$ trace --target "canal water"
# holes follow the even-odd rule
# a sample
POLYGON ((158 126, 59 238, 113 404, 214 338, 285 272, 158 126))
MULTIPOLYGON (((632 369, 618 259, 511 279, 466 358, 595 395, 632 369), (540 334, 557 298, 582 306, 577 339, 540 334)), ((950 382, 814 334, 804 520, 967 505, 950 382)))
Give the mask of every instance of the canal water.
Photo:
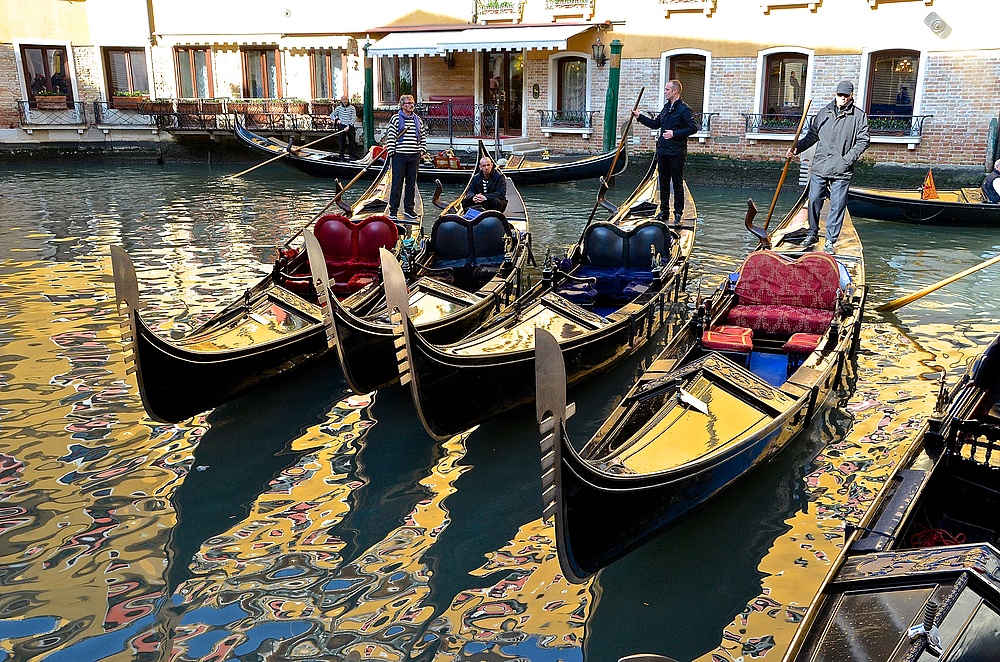
MULTIPOLYGON (((785 573, 768 555, 811 507, 808 486, 828 443, 848 434, 861 406, 847 389, 782 455, 659 538, 578 587, 560 576, 550 522, 541 520, 538 433, 530 407, 510 413, 440 444, 425 436, 405 390, 397 386, 364 396, 349 394, 335 360, 323 359, 256 392, 180 425, 159 425, 144 416, 133 375, 125 371, 107 247, 121 244, 136 263, 145 317, 166 337, 192 329, 262 276, 280 243, 329 202, 333 185, 271 165, 235 181, 226 177, 240 168, 175 166, 6 167, 0 192, 0 660, 238 660, 611 661, 635 652, 656 652, 687 661, 719 649, 725 630, 785 573)), ((995 230, 924 228, 855 219, 865 248, 870 294, 858 371, 869 401, 900 400, 902 378, 927 382, 943 367, 953 381, 971 355, 998 332, 997 267, 982 270, 886 316, 873 308, 997 255, 1000 237, 995 230)), ((692 181, 700 222, 689 292, 710 292, 755 244, 741 225, 749 196, 765 214, 772 190, 723 188, 692 181)), ((522 189, 531 218, 535 255, 575 242, 594 203, 594 181, 522 189)), ((574 439, 586 441, 659 347, 653 345, 606 375, 569 392, 579 412, 569 423, 574 439)), ((620 201, 636 182, 637 170, 622 178, 608 197, 620 201)), ((798 191, 790 185, 778 203, 776 217, 791 205, 798 191)))

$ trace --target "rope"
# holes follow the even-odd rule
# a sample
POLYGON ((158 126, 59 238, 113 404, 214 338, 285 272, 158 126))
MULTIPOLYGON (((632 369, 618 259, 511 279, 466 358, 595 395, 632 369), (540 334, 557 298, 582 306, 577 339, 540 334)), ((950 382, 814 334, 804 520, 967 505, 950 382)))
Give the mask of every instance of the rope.
POLYGON ((953 535, 945 529, 937 528, 933 528, 916 532, 911 536, 910 543, 913 547, 934 547, 961 544, 966 541, 966 535, 961 532, 953 535))

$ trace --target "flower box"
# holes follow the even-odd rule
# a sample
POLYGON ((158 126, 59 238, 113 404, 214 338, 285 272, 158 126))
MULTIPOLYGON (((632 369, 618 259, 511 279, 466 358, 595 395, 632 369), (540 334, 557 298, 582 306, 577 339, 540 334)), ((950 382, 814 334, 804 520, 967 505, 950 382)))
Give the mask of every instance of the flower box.
POLYGON ((112 104, 113 108, 121 110, 127 109, 130 110, 137 110, 140 102, 145 102, 149 101, 149 97, 137 96, 124 96, 112 95, 112 104))
POLYGON ((37 108, 43 110, 59 110, 67 108, 67 95, 38 95, 35 100, 37 108))

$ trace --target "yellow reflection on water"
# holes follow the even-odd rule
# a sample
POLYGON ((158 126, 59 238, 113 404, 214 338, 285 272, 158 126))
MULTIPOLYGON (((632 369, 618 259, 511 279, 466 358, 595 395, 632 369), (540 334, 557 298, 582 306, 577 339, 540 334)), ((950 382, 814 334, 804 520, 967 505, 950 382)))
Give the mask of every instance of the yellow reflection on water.
POLYGON ((826 443, 804 480, 810 507, 786 520, 791 529, 775 541, 757 569, 765 575, 760 592, 723 632, 720 644, 697 660, 707 662, 748 659, 766 654, 781 659, 816 592, 843 549, 845 520, 857 525, 890 475, 917 439, 919 431, 932 410, 940 386, 938 370, 947 369, 949 387, 997 331, 988 324, 961 329, 934 324, 909 330, 909 337, 888 324, 864 325, 856 370, 857 385, 845 408, 854 419, 846 437, 826 426, 822 431, 826 443))

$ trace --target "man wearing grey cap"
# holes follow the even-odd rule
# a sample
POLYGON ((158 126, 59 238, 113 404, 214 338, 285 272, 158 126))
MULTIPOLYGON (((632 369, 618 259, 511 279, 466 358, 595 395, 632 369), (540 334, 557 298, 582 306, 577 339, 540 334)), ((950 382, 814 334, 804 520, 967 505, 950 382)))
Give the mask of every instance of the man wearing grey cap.
POLYGON ((845 213, 849 183, 853 175, 855 163, 870 144, 868 119, 866 113, 854 105, 854 84, 844 79, 837 85, 835 98, 818 112, 810 122, 808 132, 787 151, 790 158, 816 144, 808 187, 809 203, 809 229, 803 244, 806 248, 818 242, 819 219, 824 199, 829 194, 830 206, 827 218, 824 251, 831 254, 835 253, 835 245, 840 233, 845 213))

